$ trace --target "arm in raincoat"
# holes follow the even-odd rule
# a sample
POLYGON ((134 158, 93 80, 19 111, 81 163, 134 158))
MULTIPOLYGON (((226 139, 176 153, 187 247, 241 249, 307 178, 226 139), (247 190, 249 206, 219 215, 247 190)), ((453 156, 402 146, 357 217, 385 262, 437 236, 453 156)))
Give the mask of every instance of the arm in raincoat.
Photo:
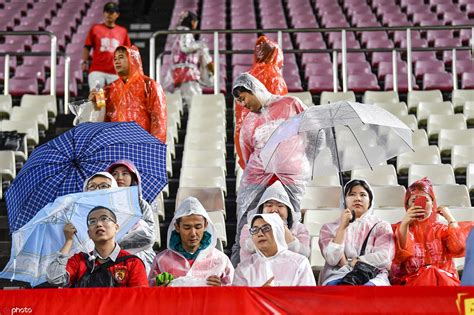
POLYGON ((146 90, 150 92, 149 93, 147 103, 147 109, 150 116, 150 133, 164 143, 166 143, 167 129, 167 106, 166 101, 165 94, 161 86, 155 81, 150 79, 144 83, 148 86, 146 90))
MULTIPOLYGON (((46 279, 48 283, 61 287, 65 287, 69 285, 70 279, 74 279, 78 276, 74 274, 70 275, 65 267, 68 263, 69 256, 58 252, 56 257, 52 260, 51 264, 47 267, 46 272, 46 279)), ((69 264, 75 266, 70 270, 79 270, 79 264, 77 260, 72 260, 69 264)))
POLYGON ((389 223, 384 221, 380 221, 377 225, 372 232, 374 239, 374 243, 372 248, 369 252, 362 256, 357 257, 361 260, 380 269, 386 269, 390 268, 393 258, 395 254, 395 248, 393 235, 393 231, 389 223))

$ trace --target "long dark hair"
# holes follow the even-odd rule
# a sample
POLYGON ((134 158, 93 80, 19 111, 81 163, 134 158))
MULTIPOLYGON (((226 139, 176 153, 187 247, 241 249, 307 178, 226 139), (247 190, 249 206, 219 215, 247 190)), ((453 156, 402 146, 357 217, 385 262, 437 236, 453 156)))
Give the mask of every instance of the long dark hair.
MULTIPOLYGON (((355 186, 360 186, 364 188, 368 194, 369 196, 369 209, 372 205, 373 197, 373 193, 366 181, 354 179, 349 182, 348 182, 344 189, 344 202, 345 204, 345 199, 346 197, 351 191, 355 186)), ((347 207, 346 203, 345 206, 346 207, 347 207)))
POLYGON ((198 21, 198 16, 194 13, 190 11, 186 11, 185 16, 181 21, 180 26, 189 27, 187 28, 192 29, 192 22, 194 21, 198 21))
POLYGON ((245 92, 253 95, 252 91, 249 90, 243 86, 236 86, 232 91, 234 98, 238 98, 242 92, 245 92))

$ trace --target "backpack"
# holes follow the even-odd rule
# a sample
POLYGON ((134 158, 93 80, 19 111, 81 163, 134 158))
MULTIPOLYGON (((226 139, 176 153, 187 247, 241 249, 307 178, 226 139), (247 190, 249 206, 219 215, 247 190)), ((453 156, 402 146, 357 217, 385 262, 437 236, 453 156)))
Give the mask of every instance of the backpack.
POLYGON ((131 258, 139 258, 134 255, 128 255, 119 257, 114 261, 110 260, 103 263, 99 265, 95 265, 95 260, 89 261, 89 255, 85 253, 81 253, 85 260, 87 266, 87 270, 84 274, 73 286, 77 288, 104 287, 118 287, 119 283, 108 269, 110 267, 125 261, 131 258))

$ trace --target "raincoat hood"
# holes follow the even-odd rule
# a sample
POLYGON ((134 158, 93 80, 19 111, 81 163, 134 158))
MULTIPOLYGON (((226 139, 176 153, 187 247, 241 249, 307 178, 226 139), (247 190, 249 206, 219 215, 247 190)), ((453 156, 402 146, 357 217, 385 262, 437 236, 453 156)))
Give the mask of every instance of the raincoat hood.
MULTIPOLYGON (((140 55, 139 51, 137 47, 132 45, 131 47, 123 46, 118 46, 115 51, 114 54, 120 49, 126 49, 129 67, 128 72, 128 78, 127 83, 131 80, 135 80, 139 77, 143 77, 144 75, 141 58, 140 55)), ((121 78, 123 78, 122 75, 121 78)), ((118 73, 117 74, 120 76, 118 73)))
MULTIPOLYGON (((300 221, 301 215, 300 213, 295 211, 288 194, 283 185, 280 181, 276 181, 276 182, 266 189, 259 201, 257 207, 250 212, 249 213, 249 218, 253 215, 258 213, 262 213, 260 207, 266 202, 270 200, 274 200, 284 204, 289 209, 288 214, 288 219, 291 216, 292 225, 294 224, 294 222, 300 221)), ((291 229, 292 226, 287 226, 291 229)), ((250 224, 250 220, 248 223, 250 224)))
POLYGON ((425 222, 435 222, 437 218, 437 213, 436 209, 438 208, 437 202, 435 197, 431 181, 426 177, 425 177, 411 184, 408 188, 405 195, 404 206, 405 204, 405 210, 408 210, 408 201, 413 194, 424 193, 428 194, 432 200, 432 210, 430 216, 426 220, 420 221, 415 221, 419 224, 425 222))
POLYGON ((284 224, 280 216, 276 213, 271 213, 267 214, 257 214, 253 215, 250 222, 251 222, 250 227, 256 218, 260 217, 266 222, 271 225, 272 229, 272 233, 275 241, 277 245, 277 252, 274 256, 270 257, 266 257, 258 248, 256 244, 254 244, 257 252, 261 258, 272 258, 277 256, 281 253, 287 250, 288 248, 287 244, 285 240, 285 235, 284 224))
POLYGON ((262 107, 266 107, 272 98, 272 95, 261 82, 252 75, 246 72, 239 75, 234 81, 233 90, 237 87, 241 86, 251 91, 253 95, 257 98, 262 105, 262 107))
POLYGON ((83 187, 83 191, 86 192, 88 183, 93 177, 97 176, 101 176, 109 178, 111 181, 111 187, 109 188, 119 188, 115 179, 110 173, 106 172, 98 172, 89 177, 84 181, 83 187))
POLYGON ((175 232, 175 224, 177 219, 188 216, 193 215, 199 215, 203 216, 206 220, 208 224, 206 230, 211 236, 211 244, 205 249, 202 251, 206 251, 211 248, 215 248, 217 241, 217 234, 214 226, 207 212, 199 201, 199 200, 193 197, 188 197, 182 201, 177 209, 176 208, 175 214, 169 226, 167 236, 167 247, 172 250, 170 243, 171 237, 174 230, 175 232))
POLYGON ((113 170, 119 166, 123 166, 127 168, 128 169, 130 173, 132 173, 136 176, 137 180, 137 184, 139 193, 141 196, 142 191, 141 190, 141 183, 142 185, 141 177, 136 167, 131 160, 119 160, 109 165, 106 171, 111 174, 113 173, 113 170))
POLYGON ((349 192, 346 192, 346 189, 355 181, 357 181, 365 183, 367 185, 369 192, 369 196, 372 196, 370 200, 370 204, 368 210, 360 217, 363 217, 367 215, 373 215, 374 213, 374 206, 373 208, 374 203, 374 199, 375 197, 372 189, 368 182, 362 179, 353 179, 346 183, 346 184, 343 191, 344 193, 344 209, 342 209, 344 212, 345 206, 346 208, 345 202, 346 194, 349 192))
POLYGON ((254 54, 254 64, 263 63, 271 65, 277 67, 280 71, 283 66, 283 53, 281 49, 278 44, 263 35, 258 38, 255 45, 254 54))

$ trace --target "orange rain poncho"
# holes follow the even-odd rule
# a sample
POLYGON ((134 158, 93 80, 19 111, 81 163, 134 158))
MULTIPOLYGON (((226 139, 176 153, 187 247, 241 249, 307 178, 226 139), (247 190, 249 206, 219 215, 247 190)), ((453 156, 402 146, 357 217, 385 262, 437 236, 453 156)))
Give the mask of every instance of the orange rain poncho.
MULTIPOLYGON (((271 93, 277 95, 284 95, 288 93, 287 86, 282 76, 283 58, 283 53, 278 44, 269 39, 265 36, 260 36, 257 40, 254 52, 254 60, 252 68, 248 72, 259 80, 267 89, 271 93)), ((243 168, 245 168, 245 163, 242 154, 239 142, 241 129, 243 121, 249 112, 250 111, 236 101, 235 112, 235 128, 234 141, 239 159, 239 165, 243 168)))
POLYGON ((145 75, 143 71, 141 59, 138 49, 134 46, 129 47, 119 46, 116 50, 125 48, 127 52, 129 66, 128 77, 126 81, 121 77, 109 85, 105 88, 106 104, 106 116, 105 121, 116 122, 127 122, 134 121, 154 136, 166 144, 167 120, 167 112, 165 95, 160 85, 156 82, 145 75))
POLYGON ((451 225, 447 225, 436 221, 438 207, 431 183, 430 179, 424 178, 413 183, 408 189, 405 196, 405 208, 408 209, 408 200, 414 194, 418 194, 422 192, 429 194, 432 199, 432 213, 428 218, 422 221, 416 221, 410 224, 405 248, 402 248, 400 244, 399 232, 401 221, 393 226, 395 239, 396 253, 392 264, 390 277, 392 284, 413 285, 435 285, 456 286, 460 284, 459 278, 453 260, 454 257, 463 257, 465 253, 465 247, 466 237, 472 225, 471 223, 458 223, 457 228, 451 225))

